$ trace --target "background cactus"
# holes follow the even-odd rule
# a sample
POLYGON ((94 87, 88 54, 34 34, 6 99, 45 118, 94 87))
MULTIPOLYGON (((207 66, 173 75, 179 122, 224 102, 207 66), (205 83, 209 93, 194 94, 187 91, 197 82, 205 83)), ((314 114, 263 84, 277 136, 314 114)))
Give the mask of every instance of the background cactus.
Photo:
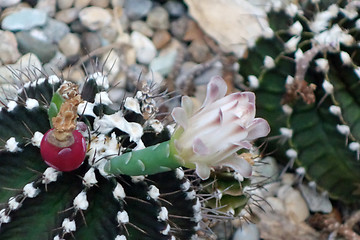
POLYGON ((296 160, 297 167, 301 167, 299 173, 305 170, 308 179, 315 181, 320 189, 328 192, 331 197, 348 202, 359 201, 360 197, 359 124, 360 109, 359 82, 359 3, 351 1, 339 1, 335 4, 330 1, 301 1, 299 5, 291 4, 283 8, 272 7, 268 12, 269 24, 272 29, 265 29, 263 36, 250 46, 247 55, 240 59, 240 73, 244 78, 246 86, 240 88, 253 88, 257 98, 257 111, 260 116, 265 116, 272 128, 271 137, 266 150, 274 155, 285 164, 288 160, 292 161, 296 160))

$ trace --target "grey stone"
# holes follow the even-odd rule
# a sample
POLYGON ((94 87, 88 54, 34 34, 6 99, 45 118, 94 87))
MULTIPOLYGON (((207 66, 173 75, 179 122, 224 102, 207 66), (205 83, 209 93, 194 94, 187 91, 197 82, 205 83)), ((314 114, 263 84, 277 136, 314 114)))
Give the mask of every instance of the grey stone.
POLYGON ((20 0, 0 0, 0 7, 8 7, 14 5, 15 5, 21 2, 20 0))
POLYGON ((149 26, 155 29, 168 29, 170 25, 169 20, 169 15, 167 11, 163 8, 159 6, 154 8, 149 12, 149 13, 147 17, 146 22, 149 26))
POLYGON ((62 9, 67 9, 72 7, 74 3, 74 0, 57 0, 57 5, 59 9, 64 10, 62 9))
POLYGON ((168 54, 160 55, 152 60, 149 66, 149 69, 155 72, 157 72, 161 74, 163 76, 167 76, 171 71, 172 70, 176 59, 177 53, 175 49, 172 50, 167 53, 168 54))
POLYGON ((97 33, 91 32, 86 32, 82 34, 81 39, 82 45, 85 51, 85 52, 89 53, 102 46, 101 38, 100 37, 97 33))
POLYGON ((68 56, 72 56, 77 54, 81 51, 80 50, 81 45, 79 37, 75 34, 71 33, 68 33, 64 38, 60 40, 59 44, 59 48, 64 55, 68 57, 68 56))
POLYGON ((56 10, 56 0, 39 0, 36 6, 36 9, 38 9, 46 13, 47 13, 47 15, 51 17, 55 16, 56 10))
POLYGON ((110 2, 109 0, 91 0, 91 3, 89 3, 93 6, 95 6, 103 8, 107 8, 109 6, 110 2))
POLYGON ((131 22, 131 28, 133 31, 137 31, 148 37, 152 37, 154 33, 154 32, 144 21, 139 20, 131 22))
POLYGON ((185 14, 185 7, 181 2, 175 1, 167 1, 164 6, 165 8, 168 12, 171 17, 179 17, 185 14))
POLYGON ((79 10, 76 8, 71 8, 63 10, 57 12, 55 15, 55 19, 56 19, 67 24, 68 24, 72 22, 76 19, 77 19, 79 14, 79 10))
POLYGON ((81 9, 86 7, 90 4, 91 0, 75 0, 74 7, 75 5, 75 8, 81 9))
POLYGON ((124 10, 129 19, 133 20, 137 20, 147 15, 150 10, 152 6, 152 2, 149 0, 126 0, 124 6, 124 10))
POLYGON ((27 8, 29 9, 23 9, 17 12, 15 12, 5 17, 2 22, 2 28, 6 30, 14 31, 25 30, 29 30, 35 27, 45 25, 45 24, 47 20, 47 16, 45 12, 40 10, 35 9, 31 9, 27 8))
POLYGON ((189 22, 189 18, 185 16, 183 16, 176 20, 171 22, 170 31, 176 38, 180 40, 183 39, 184 36, 187 30, 188 22, 189 22))
POLYGON ((41 41, 37 39, 30 35, 30 33, 26 32, 17 32, 16 35, 17 43, 18 41, 19 51, 23 54, 28 53, 32 53, 36 55, 43 63, 46 63, 52 59, 55 55, 57 51, 57 46, 54 44, 49 43, 41 41))
POLYGON ((70 32, 70 29, 68 25, 60 21, 50 18, 49 18, 46 25, 43 27, 43 31, 47 38, 49 42, 54 43, 56 43, 60 41, 64 36, 70 32))

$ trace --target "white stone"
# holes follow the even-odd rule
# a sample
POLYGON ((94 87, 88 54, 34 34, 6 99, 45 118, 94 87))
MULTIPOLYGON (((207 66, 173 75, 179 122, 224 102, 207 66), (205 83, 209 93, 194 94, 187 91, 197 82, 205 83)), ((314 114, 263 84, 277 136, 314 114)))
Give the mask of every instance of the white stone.
POLYGON ((79 18, 82 24, 89 29, 93 31, 99 30, 100 29, 110 24, 112 17, 110 13, 106 10, 102 8, 94 6, 90 6, 92 7, 87 7, 83 9, 79 12, 79 18))
POLYGON ((243 223, 240 228, 238 228, 235 232, 234 236, 233 236, 232 240, 245 240, 243 239, 250 240, 260 240, 260 232, 256 225, 252 223, 243 223))
POLYGON ((296 222, 301 222, 303 221, 310 215, 309 210, 306 203, 301 194, 299 191, 292 188, 290 188, 286 194, 285 199, 284 197, 285 210, 288 216, 296 222))
POLYGON ((144 35, 136 31, 133 31, 130 36, 131 38, 131 42, 135 50, 136 54, 136 58, 139 63, 145 64, 149 64, 155 57, 157 53, 157 52, 156 48, 151 40, 144 35))
POLYGON ((21 2, 21 0, 0 0, 0 7, 8 7, 14 5, 15 5, 21 2))

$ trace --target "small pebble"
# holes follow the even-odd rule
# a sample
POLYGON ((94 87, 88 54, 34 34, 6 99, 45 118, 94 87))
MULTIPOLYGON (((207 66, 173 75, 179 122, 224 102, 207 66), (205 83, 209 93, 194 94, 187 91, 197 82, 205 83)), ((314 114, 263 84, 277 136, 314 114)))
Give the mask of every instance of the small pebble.
POLYGON ((149 0, 126 0, 124 6, 124 11, 130 20, 138 20, 147 15, 151 8, 153 3, 149 0))
POLYGON ((78 9, 81 9, 86 7, 90 4, 91 0, 75 0, 74 7, 78 9))
POLYGON ((38 3, 36 5, 36 9, 42 10, 44 12, 49 16, 47 17, 54 17, 56 12, 56 0, 40 0, 42 1, 38 1, 38 3))
POLYGON ((161 49, 162 48, 170 42, 171 38, 171 36, 169 32, 165 30, 159 30, 157 31, 156 31, 152 39, 152 40, 154 44, 157 49, 161 49))
POLYGON ((97 33, 93 32, 86 32, 82 34, 81 38, 81 42, 84 49, 87 53, 89 53, 102 46, 101 39, 100 37, 97 33))
POLYGON ((93 7, 88 7, 81 10, 79 14, 80 22, 89 29, 93 31, 99 30, 100 29, 110 24, 112 17, 109 11, 99 7, 91 6, 93 7))
POLYGON ((176 59, 177 53, 176 51, 171 51, 164 55, 160 55, 152 60, 149 66, 149 69, 155 72, 157 72, 161 74, 162 76, 166 76, 170 73, 172 69, 176 59))
POLYGON ((63 10, 57 12, 55 15, 55 19, 56 19, 67 24, 69 24, 74 21, 74 20, 78 18, 79 14, 79 10, 76 8, 71 8, 63 10))
POLYGON ((183 16, 176 20, 171 22, 170 29, 170 31, 174 37, 175 35, 175 37, 180 40, 184 37, 187 30, 188 22, 189 22, 189 18, 185 16, 183 16))
POLYGON ((192 42, 189 47, 188 50, 194 61, 200 63, 204 62, 208 60, 210 56, 210 50, 209 48, 204 41, 196 40, 198 41, 192 41, 192 42))
POLYGON ((110 2, 109 0, 91 0, 90 4, 93 6, 95 6, 103 8, 107 8, 109 6, 110 2))
POLYGON ((17 41, 15 36, 12 32, 8 31, 1 31, 0 29, 0 40, 1 38, 0 45, 0 57, 1 63, 6 64, 10 64, 16 62, 17 59, 21 56, 18 50, 18 46, 17 41))
POLYGON ((131 42, 136 52, 136 58, 139 63, 145 64, 149 64, 154 57, 156 56, 157 52, 155 47, 152 41, 148 38, 139 32, 133 31, 131 34, 131 42))
POLYGON ((242 240, 246 239, 247 240, 259 240, 260 238, 260 234, 259 230, 255 224, 251 223, 245 223, 238 229, 237 229, 233 237, 233 240, 242 240))
POLYGON ((21 2, 21 0, 1 0, 0 3, 0 7, 7 7, 15 5, 21 2))
POLYGON ((167 11, 163 8, 159 6, 152 9, 147 16, 146 23, 151 27, 155 29, 168 29, 170 25, 169 20, 169 16, 167 11))
POLYGON ((49 18, 46 24, 42 29, 44 34, 46 37, 48 42, 52 43, 56 43, 60 41, 64 36, 70 32, 70 29, 68 25, 63 22, 50 18, 49 18))
POLYGON ((68 57, 71 56, 78 54, 80 51, 80 41, 79 37, 75 34, 71 33, 68 33, 64 38, 60 40, 59 44, 59 48, 64 55, 68 57))
POLYGON ((37 39, 32 36, 27 32, 19 32, 17 33, 16 34, 16 38, 18 42, 18 47, 20 52, 24 54, 27 53, 32 53, 36 55, 43 63, 49 62, 55 55, 57 51, 57 46, 54 44, 49 43, 41 41, 37 39))
POLYGON ((184 4, 180 3, 182 2, 174 1, 167 1, 164 6, 165 8, 168 12, 171 17, 179 17, 185 14, 185 9, 184 4))
POLYGON ((154 33, 154 32, 144 21, 138 20, 137 21, 133 21, 130 25, 132 30, 135 31, 139 32, 148 37, 152 37, 154 33))
POLYGON ((74 0, 58 0, 57 3, 57 5, 60 10, 67 9, 72 7, 74 3, 74 0))
POLYGON ((4 18, 1 25, 3 29, 13 31, 25 30, 29 30, 37 26, 41 26, 45 25, 47 18, 47 17, 46 13, 40 10, 34 9, 23 9, 21 10, 13 13, 9 15, 4 18))

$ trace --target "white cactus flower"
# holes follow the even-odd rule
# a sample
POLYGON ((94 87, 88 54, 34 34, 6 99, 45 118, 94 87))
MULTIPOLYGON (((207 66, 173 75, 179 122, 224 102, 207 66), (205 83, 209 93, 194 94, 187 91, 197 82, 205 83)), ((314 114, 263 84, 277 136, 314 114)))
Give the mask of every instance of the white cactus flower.
POLYGON ((238 92, 225 96, 227 90, 227 86, 224 80, 220 77, 213 77, 207 87, 207 93, 205 101, 199 110, 196 110, 191 99, 185 95, 182 99, 182 107, 178 107, 173 110, 172 116, 179 126, 172 137, 173 146, 176 157, 184 166, 192 168, 196 167, 196 173, 201 179, 205 179, 209 178, 211 167, 226 166, 231 168, 245 177, 250 177, 252 170, 251 165, 244 159, 237 155, 237 151, 244 148, 249 150, 252 146, 251 141, 265 136, 269 133, 270 129, 268 122, 261 118, 255 118, 255 95, 251 92, 238 92))

